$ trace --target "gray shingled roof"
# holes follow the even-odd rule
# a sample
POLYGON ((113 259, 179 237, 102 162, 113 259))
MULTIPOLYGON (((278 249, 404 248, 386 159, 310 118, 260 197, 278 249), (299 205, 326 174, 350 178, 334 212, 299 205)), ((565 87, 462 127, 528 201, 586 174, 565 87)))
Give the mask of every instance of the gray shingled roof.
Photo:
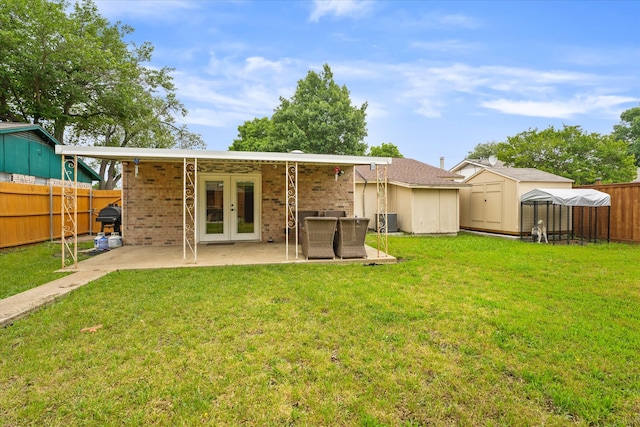
POLYGON ((0 130, 12 130, 24 128, 31 129, 37 126, 29 123, 19 122, 0 122, 0 130))
MULTIPOLYGON (((462 175, 432 166, 413 159, 403 158, 393 158, 392 164, 388 166, 388 180, 393 183, 403 184, 409 186, 446 186, 465 187, 467 186, 453 180, 457 179, 464 178, 462 175)), ((367 166, 356 166, 356 170, 368 181, 376 181, 376 173, 367 166)), ((356 173, 356 178, 359 182, 363 182, 362 177, 356 173)))
POLYGON ((514 179, 521 182, 575 182, 572 180, 561 176, 546 172, 533 168, 514 168, 506 167, 498 168, 494 167, 487 170, 497 173, 506 177, 514 179))

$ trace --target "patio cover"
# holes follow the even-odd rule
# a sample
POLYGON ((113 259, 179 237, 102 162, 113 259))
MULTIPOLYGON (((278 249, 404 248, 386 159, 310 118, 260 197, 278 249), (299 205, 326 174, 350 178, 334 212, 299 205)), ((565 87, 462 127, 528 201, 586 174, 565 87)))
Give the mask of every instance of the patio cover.
POLYGON ((546 202, 550 202, 555 205, 568 206, 582 206, 593 207, 610 206, 610 195, 593 189, 544 189, 540 188, 529 191, 521 196, 521 203, 546 202))

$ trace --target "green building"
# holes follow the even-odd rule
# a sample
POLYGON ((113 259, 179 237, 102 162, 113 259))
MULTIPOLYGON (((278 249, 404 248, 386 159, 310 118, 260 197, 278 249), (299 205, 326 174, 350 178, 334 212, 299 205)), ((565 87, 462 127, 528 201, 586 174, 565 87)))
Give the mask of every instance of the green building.
MULTIPOLYGON (((0 182, 14 182, 32 184, 48 185, 53 180, 61 180, 61 157, 55 153, 55 145, 62 145, 56 139, 40 126, 26 123, 16 123, 0 122, 0 182)), ((78 183, 83 183, 87 186, 91 186, 92 182, 101 180, 100 176, 82 161, 78 161, 78 183)))

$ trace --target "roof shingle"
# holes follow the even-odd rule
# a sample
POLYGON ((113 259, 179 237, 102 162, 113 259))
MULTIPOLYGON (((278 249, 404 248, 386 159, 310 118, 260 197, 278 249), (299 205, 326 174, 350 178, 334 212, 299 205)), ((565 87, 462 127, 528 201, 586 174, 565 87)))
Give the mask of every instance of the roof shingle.
MULTIPOLYGON (((464 186, 454 180, 464 178, 462 175, 432 166, 413 159, 403 158, 393 158, 393 163, 387 167, 388 181, 411 186, 464 186)), ((356 166, 357 174, 356 179, 362 181, 362 177, 368 181, 376 181, 376 173, 367 166, 356 166)))

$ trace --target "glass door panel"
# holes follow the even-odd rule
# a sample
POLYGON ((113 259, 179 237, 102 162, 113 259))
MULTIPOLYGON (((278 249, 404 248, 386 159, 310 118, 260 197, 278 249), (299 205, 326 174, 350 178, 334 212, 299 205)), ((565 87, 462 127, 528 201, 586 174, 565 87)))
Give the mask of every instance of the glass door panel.
POLYGON ((231 203, 232 225, 231 239, 235 240, 255 240, 259 239, 259 182, 259 177, 249 176, 238 176, 232 178, 231 183, 233 190, 233 194, 231 203))
POLYGON ((237 211, 237 216, 236 233, 240 234, 253 233, 255 232, 255 226, 254 219, 255 215, 254 206, 254 181, 236 181, 235 185, 236 189, 237 211))
POLYGON ((206 235, 223 235, 225 232, 225 220, 224 197, 225 184, 224 180, 216 180, 214 181, 206 181, 206 226, 204 231, 206 235))

